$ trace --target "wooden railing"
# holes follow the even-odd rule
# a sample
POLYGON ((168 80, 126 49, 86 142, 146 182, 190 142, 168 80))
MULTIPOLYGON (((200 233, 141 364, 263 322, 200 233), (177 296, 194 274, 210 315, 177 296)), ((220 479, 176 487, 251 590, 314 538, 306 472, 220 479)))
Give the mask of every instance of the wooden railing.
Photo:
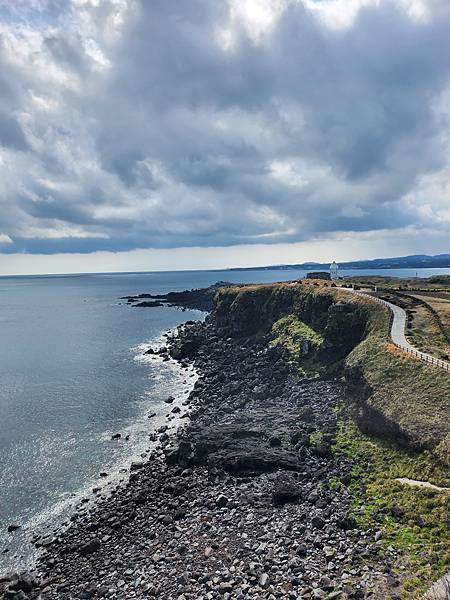
POLYGON ((440 367, 450 372, 450 363, 434 357, 425 353, 423 353, 415 349, 406 347, 399 344, 391 340, 391 344, 392 343, 403 351, 414 356, 415 356, 423 361, 432 365, 440 367))
POLYGON ((357 295, 367 298, 370 298, 387 308, 390 312, 390 318, 387 335, 387 340, 403 351, 431 365, 442 368, 449 372, 450 372, 450 363, 427 354, 415 349, 396 343, 392 338, 391 334, 394 317, 394 313, 389 303, 382 299, 360 291, 352 291, 357 295))
POLYGON ((439 329, 446 342, 450 345, 450 335, 448 332, 446 327, 442 321, 439 313, 429 303, 422 299, 410 294, 398 291, 395 291, 395 295, 399 296, 400 298, 405 297, 411 299, 425 308, 430 312, 434 320, 436 325, 439 329))

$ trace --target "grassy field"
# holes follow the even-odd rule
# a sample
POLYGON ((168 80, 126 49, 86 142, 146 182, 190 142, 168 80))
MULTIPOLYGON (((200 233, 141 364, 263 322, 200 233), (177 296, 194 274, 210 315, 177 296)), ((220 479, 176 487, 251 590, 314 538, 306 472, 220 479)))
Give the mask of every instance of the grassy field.
POLYGON ((387 300, 402 307, 407 311, 408 317, 406 336, 412 345, 418 349, 431 355, 444 360, 450 360, 450 293, 448 299, 435 297, 434 294, 444 295, 444 292, 422 292, 422 295, 408 292, 396 292, 387 290, 376 294, 387 300), (447 335, 443 334, 437 319, 441 321, 447 335), (436 313, 431 312, 434 307, 436 313))
POLYGON ((411 342, 424 351, 445 360, 450 360, 450 293, 429 292, 421 294, 411 294, 411 298, 424 302, 426 306, 419 304, 415 309, 411 323, 411 327, 407 332, 411 337, 411 342), (436 319, 439 319, 441 325, 440 327, 436 319), (430 307, 432 311, 427 308, 430 307))
MULTIPOLYGON (((402 600, 419 599, 430 585, 450 569, 450 491, 441 491, 411 486, 398 482, 396 478, 407 478, 419 481, 427 481, 441 487, 450 487, 450 471, 435 461, 429 452, 415 453, 400 449, 392 443, 362 434, 350 419, 344 419, 341 424, 334 448, 334 453, 350 456, 356 461, 351 482, 345 482, 352 496, 353 516, 359 524, 379 533, 380 543, 392 550, 392 568, 399 582, 399 595, 402 600)), ((337 481, 332 485, 345 485, 337 481)))
POLYGON ((450 345, 444 337, 429 311, 424 306, 418 306, 414 309, 413 318, 409 328, 406 332, 407 337, 411 344, 420 350, 438 358, 449 361, 450 357, 450 345))
POLYGON ((242 286, 233 286, 219 290, 216 307, 217 318, 227 323, 236 335, 268 334, 279 319, 292 315, 296 318, 286 322, 283 332, 285 346, 290 326, 298 333, 299 320, 323 338, 330 354, 336 353, 340 358, 347 383, 362 416, 361 425, 365 430, 391 436, 408 447, 432 450, 437 459, 450 466, 450 378, 448 372, 424 363, 401 351, 387 341, 390 315, 389 311, 368 297, 357 296, 340 289, 330 287, 330 282, 309 282, 303 282, 242 286))
POLYGON ((421 290, 439 290, 450 291, 450 275, 439 275, 426 278, 401 278, 377 275, 362 276, 357 276, 347 277, 343 280, 339 280, 339 284, 343 284, 351 283, 363 286, 375 286, 386 289, 421 290))
POLYGON ((425 292, 421 294, 411 294, 412 296, 425 302, 433 308, 438 314, 442 322, 450 335, 450 292, 425 292))

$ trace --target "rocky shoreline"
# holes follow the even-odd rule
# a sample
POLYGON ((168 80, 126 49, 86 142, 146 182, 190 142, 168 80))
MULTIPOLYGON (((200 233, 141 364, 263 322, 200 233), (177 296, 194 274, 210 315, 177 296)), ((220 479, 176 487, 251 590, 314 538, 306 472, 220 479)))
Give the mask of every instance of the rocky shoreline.
POLYGON ((175 292, 169 292, 165 294, 155 294, 143 293, 132 296, 124 296, 119 299, 126 300, 129 305, 139 308, 154 308, 167 306, 181 308, 182 310, 193 309, 208 312, 213 309, 214 301, 214 296, 219 288, 230 284, 223 282, 218 282, 206 288, 200 288, 175 292))
POLYGON ((92 507, 85 506, 72 516, 72 526, 45 540, 45 550, 34 574, 2 578, 0 592, 5 599, 79 600, 87 598, 135 599, 148 598, 191 600, 222 598, 383 598, 395 596, 397 581, 390 568, 397 558, 394 549, 384 549, 379 532, 360 529, 349 515, 351 497, 344 483, 351 480, 352 461, 333 454, 332 445, 337 426, 336 413, 344 394, 339 381, 295 380, 281 351, 270 346, 268 338, 234 338, 210 316, 205 323, 187 323, 160 353, 195 367, 200 378, 184 405, 190 420, 171 437, 163 427, 158 431, 159 445, 145 461, 132 463, 128 482, 92 507))

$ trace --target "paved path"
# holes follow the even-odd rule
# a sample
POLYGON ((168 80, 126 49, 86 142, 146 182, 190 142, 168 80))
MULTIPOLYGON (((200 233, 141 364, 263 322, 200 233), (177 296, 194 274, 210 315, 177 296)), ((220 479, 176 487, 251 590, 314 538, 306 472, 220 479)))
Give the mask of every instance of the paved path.
MULTIPOLYGON (((419 351, 410 344, 406 338, 405 332, 407 317, 405 310, 398 306, 365 293, 356 291, 355 293, 369 297, 387 307, 393 315, 391 323, 390 336, 393 343, 398 347, 408 353, 412 354, 422 360, 433 365, 443 368, 450 372, 450 363, 436 358, 428 354, 419 351)), ((430 588, 427 593, 423 596, 423 600, 450 600, 450 573, 447 573, 430 588)), ((403 483, 426 485, 428 487, 432 487, 436 489, 437 486, 433 486, 424 482, 414 482, 404 479, 403 480, 397 479, 403 483)), ((440 488, 441 491, 447 491, 449 488, 440 488)))
MULTIPOLYGON (((395 345, 406 352, 414 355, 424 361, 445 369, 450 372, 450 363, 436 358, 421 352, 416 349, 410 344, 406 338, 405 331, 407 316, 405 310, 391 303, 366 293, 353 290, 349 290, 359 295, 372 298, 375 301, 385 306, 391 311, 392 317, 390 332, 390 338, 395 345)), ((423 597, 423 600, 450 600, 450 573, 447 573, 430 588, 423 597)), ((437 487, 425 482, 412 482, 412 480, 402 479, 396 479, 404 483, 425 485, 427 487, 437 487)), ((447 491, 449 488, 440 488, 441 491, 447 491)), ((349 288, 340 288, 344 290, 349 288)))
POLYGON ((450 372, 450 363, 446 361, 436 358, 426 353, 420 351, 410 344, 406 337, 405 332, 407 317, 406 313, 404 309, 394 304, 381 299, 364 292, 360 291, 351 290, 347 288, 339 288, 346 290, 351 291, 355 294, 371 298, 375 301, 387 307, 391 312, 393 316, 391 322, 390 337, 393 343, 399 348, 406 352, 415 356, 421 360, 430 364, 444 369, 450 372))
POLYGON ((429 483, 431 482, 415 480, 408 478, 396 478, 396 481, 401 483, 407 485, 414 487, 422 487, 439 491, 450 491, 450 487, 442 487, 429 483))

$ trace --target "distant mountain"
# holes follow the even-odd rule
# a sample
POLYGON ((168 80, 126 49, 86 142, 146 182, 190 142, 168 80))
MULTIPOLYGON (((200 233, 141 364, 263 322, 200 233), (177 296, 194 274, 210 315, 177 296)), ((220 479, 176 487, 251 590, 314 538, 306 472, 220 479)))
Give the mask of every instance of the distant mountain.
MULTIPOLYGON (((385 258, 345 262, 339 263, 340 270, 353 269, 383 269, 406 268, 418 269, 421 268, 450 268, 450 254, 440 254, 435 256, 427 255, 413 255, 401 257, 385 258)), ((306 262, 305 263, 286 265, 274 265, 259 267, 252 267, 232 268, 231 271, 268 270, 286 270, 297 269, 312 270, 329 269, 330 263, 306 262)))

